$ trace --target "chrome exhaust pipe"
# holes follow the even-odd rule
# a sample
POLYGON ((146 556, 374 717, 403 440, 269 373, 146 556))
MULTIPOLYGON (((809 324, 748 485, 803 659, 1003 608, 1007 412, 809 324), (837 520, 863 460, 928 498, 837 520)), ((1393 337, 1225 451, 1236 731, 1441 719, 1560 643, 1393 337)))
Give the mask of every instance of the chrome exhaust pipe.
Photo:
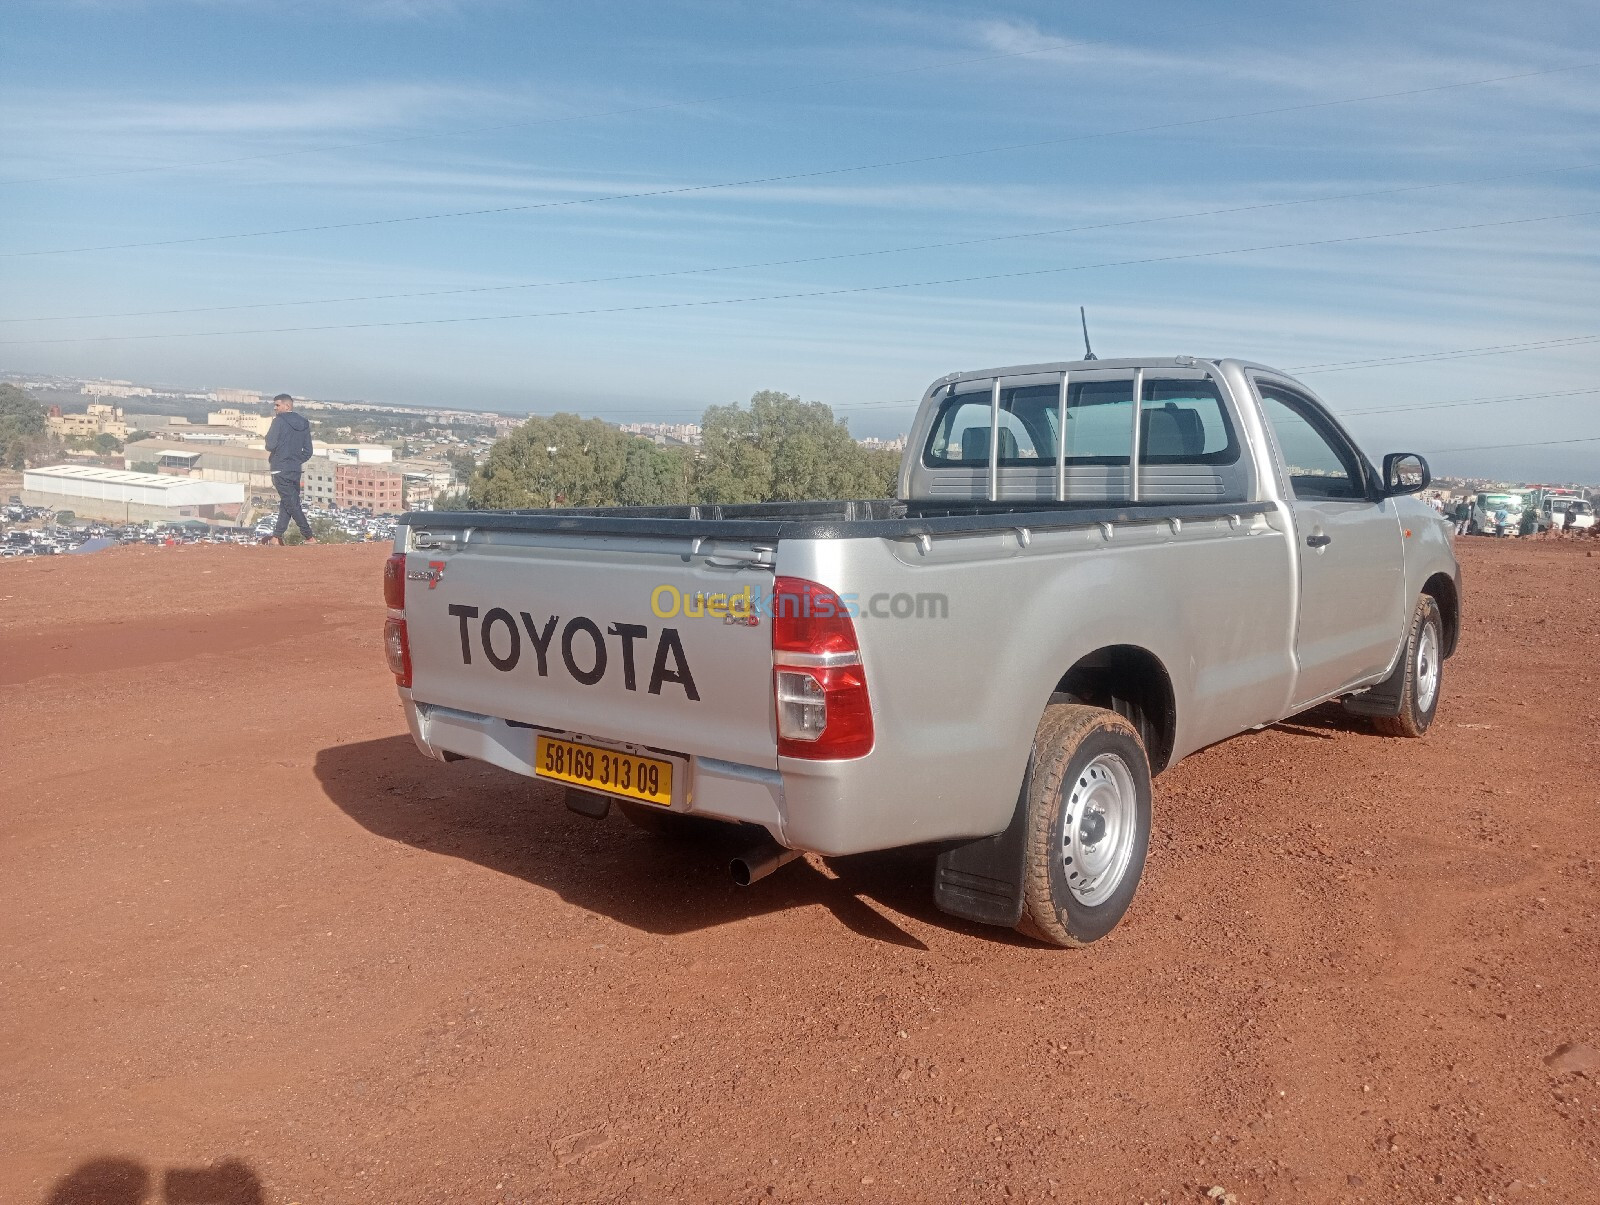
POLYGON ((769 841, 732 859, 729 867, 735 885, 747 887, 771 874, 779 868, 802 856, 802 851, 783 847, 769 841))

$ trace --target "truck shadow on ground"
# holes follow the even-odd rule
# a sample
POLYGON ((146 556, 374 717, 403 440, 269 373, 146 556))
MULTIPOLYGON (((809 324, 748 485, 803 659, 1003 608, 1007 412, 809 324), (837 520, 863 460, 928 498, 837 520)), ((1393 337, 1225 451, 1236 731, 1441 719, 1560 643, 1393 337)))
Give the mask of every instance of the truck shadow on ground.
POLYGON ((1270 726, 1275 731, 1327 740, 1337 739, 1337 734, 1344 733, 1377 739, 1388 739, 1378 732, 1368 718, 1351 714, 1337 702, 1328 702, 1296 714, 1270 726))
POLYGON ((331 801, 370 832, 438 855, 463 859, 552 891, 570 903, 643 931, 667 935, 685 933, 797 908, 821 905, 852 931, 868 939, 924 950, 925 943, 881 910, 995 941, 1027 943, 1009 930, 970 924, 937 911, 932 899, 933 853, 919 850, 900 850, 830 859, 797 861, 746 889, 732 885, 727 863, 760 836, 760 830, 729 828, 727 835, 686 841, 656 837, 638 830, 615 808, 601 821, 568 812, 559 789, 477 762, 440 763, 423 758, 406 735, 324 749, 318 753, 314 771, 331 801))
POLYGON ((179 1167, 167 1169, 158 1177, 140 1161, 123 1157, 104 1156, 85 1160, 55 1183, 43 1205, 264 1205, 264 1188, 252 1168, 237 1159, 227 1159, 207 1167, 179 1167), (152 1197, 150 1192, 159 1186, 159 1195, 152 1197))

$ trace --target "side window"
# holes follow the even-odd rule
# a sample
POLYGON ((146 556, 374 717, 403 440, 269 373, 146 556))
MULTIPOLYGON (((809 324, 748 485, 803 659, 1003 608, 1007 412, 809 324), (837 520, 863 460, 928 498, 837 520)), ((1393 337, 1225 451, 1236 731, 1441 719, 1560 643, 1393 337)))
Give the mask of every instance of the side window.
POLYGON ((1306 399, 1273 386, 1257 384, 1263 411, 1275 434, 1295 497, 1304 500, 1359 500, 1365 498, 1364 479, 1356 454, 1323 420, 1317 408, 1306 399))

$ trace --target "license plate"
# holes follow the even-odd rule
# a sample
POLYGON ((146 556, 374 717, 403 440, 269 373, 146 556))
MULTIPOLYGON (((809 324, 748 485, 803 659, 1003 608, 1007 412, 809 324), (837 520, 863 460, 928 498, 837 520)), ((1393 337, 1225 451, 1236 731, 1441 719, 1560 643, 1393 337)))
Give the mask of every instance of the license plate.
POLYGON ((536 744, 535 775, 564 782, 602 793, 669 807, 672 799, 673 764, 669 762, 539 735, 536 744))

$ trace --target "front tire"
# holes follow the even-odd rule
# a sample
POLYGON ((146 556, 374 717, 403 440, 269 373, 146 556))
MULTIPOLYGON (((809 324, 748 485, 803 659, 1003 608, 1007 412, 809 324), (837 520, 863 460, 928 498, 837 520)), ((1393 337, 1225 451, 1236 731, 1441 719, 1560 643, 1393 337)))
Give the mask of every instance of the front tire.
POLYGON ((1374 717, 1374 725, 1380 733, 1395 737, 1418 738, 1424 735, 1434 719, 1442 690, 1443 652, 1443 630, 1441 614, 1437 602, 1428 594, 1418 599, 1403 656, 1405 667, 1398 715, 1374 717))
POLYGON ((1151 824, 1151 779, 1147 754, 1137 731, 1124 717, 1106 709, 1074 704, 1048 706, 1036 732, 1029 774, 1022 918, 1015 928, 1025 935, 1062 947, 1080 946, 1103 937, 1115 927, 1130 906, 1145 863, 1151 824))

